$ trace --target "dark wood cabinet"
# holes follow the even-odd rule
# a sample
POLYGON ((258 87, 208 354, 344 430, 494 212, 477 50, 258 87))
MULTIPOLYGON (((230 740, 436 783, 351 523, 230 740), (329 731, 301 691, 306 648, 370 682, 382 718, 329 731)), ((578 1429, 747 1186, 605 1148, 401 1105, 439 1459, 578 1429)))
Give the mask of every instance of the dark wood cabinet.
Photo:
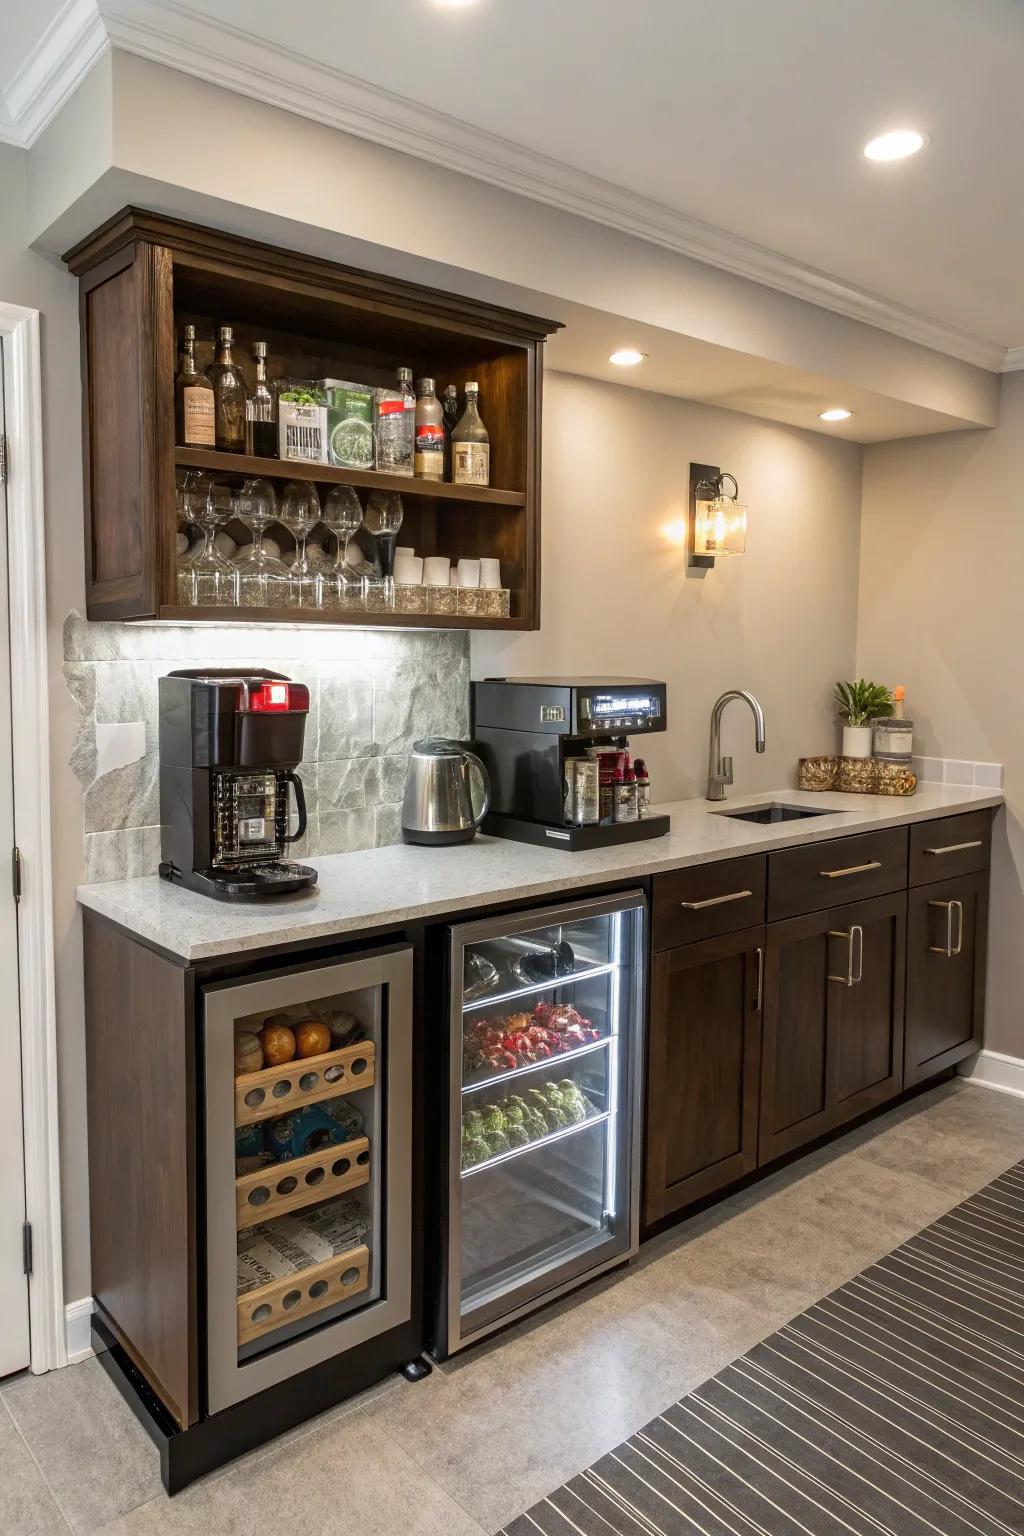
POLYGON ((768 925, 766 932, 762 1078, 760 1103, 759 1162, 765 1163, 790 1152, 899 1093, 901 1088, 904 1009, 904 947, 906 895, 904 891, 768 925))
POLYGON ((657 953, 653 962, 648 1063, 644 1219, 647 1226, 737 1180, 756 1168, 764 929, 757 927, 657 953))
MULTIPOLYGON (((541 394, 544 340, 559 324, 140 210, 127 208, 64 257, 80 283, 88 616, 97 619, 259 619, 427 627, 530 629, 539 626, 541 394), (181 607, 177 587, 177 487, 188 470, 205 469, 237 490, 252 476, 271 479, 279 495, 290 479, 313 481, 322 497, 338 484, 398 491, 404 502, 401 541, 425 556, 499 557, 511 608, 507 618, 397 611, 181 607), (236 357, 251 385, 252 341, 267 340, 270 378, 357 380, 369 386, 393 388, 399 365, 436 380, 437 390, 477 379, 491 442, 491 486, 476 488, 319 464, 295 463, 175 445, 174 394, 178 335, 186 322, 196 327, 198 365, 206 366, 217 325, 233 325, 236 357)), ((288 551, 293 537, 275 524, 273 535, 288 551)), ((228 526, 241 539, 245 528, 228 526)))
POLYGON ((907 942, 905 1085, 912 1086, 959 1062, 980 1046, 983 1020, 988 907, 988 870, 913 888, 909 895, 907 942))

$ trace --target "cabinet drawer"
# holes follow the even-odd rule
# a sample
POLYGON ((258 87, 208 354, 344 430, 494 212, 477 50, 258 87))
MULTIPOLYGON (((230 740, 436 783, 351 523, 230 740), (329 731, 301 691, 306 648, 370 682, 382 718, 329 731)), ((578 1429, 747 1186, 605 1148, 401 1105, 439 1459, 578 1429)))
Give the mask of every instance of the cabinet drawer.
POLYGON ((656 876, 654 880, 652 911, 653 949, 660 951, 759 924, 763 921, 765 908, 766 860, 764 856, 755 855, 693 867, 656 876))
POLYGON ((768 920, 778 920, 896 891, 907 886, 908 837, 906 828, 893 828, 782 850, 768 855, 768 920))
POLYGON ((910 885, 917 886, 989 868, 991 849, 991 812, 988 808, 916 824, 910 828, 910 885))

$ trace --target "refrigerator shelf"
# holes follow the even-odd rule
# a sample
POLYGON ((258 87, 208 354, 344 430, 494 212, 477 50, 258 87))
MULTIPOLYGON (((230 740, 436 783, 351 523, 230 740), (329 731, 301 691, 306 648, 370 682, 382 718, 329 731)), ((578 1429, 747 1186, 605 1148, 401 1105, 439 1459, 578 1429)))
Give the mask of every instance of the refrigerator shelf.
POLYGON ((353 1248, 301 1271, 244 1293, 237 1300, 239 1347, 264 1334, 343 1301, 368 1287, 370 1256, 368 1246, 361 1244, 353 1248))
POLYGON ((238 1077, 234 1080, 235 1122, 238 1127, 281 1115, 301 1105, 310 1104, 374 1086, 375 1044, 368 1040, 315 1056, 295 1059, 284 1065, 270 1067, 238 1077))
POLYGON ((366 1137, 360 1137, 301 1157, 275 1163, 236 1179, 236 1225, 240 1230, 330 1198, 369 1182, 370 1174, 370 1143, 366 1137))
POLYGON ((541 1070, 562 1067, 567 1068, 581 1058, 607 1048, 617 1040, 615 1035, 606 1035, 602 1039, 579 1046, 570 1051, 553 1055, 540 1061, 509 1069, 490 1077, 469 1083, 464 1083, 461 1090, 463 1098, 484 1089, 495 1088, 541 1070))
POLYGON ((463 1002, 462 1010, 464 1014, 498 1006, 525 997, 575 984, 581 981, 611 974, 620 969, 620 962, 609 962, 577 970, 569 974, 526 985, 510 991, 492 994, 486 997, 463 1002))
POLYGON ((537 1138, 523 1145, 495 1155, 460 1171, 463 1180, 487 1170, 509 1162, 536 1150, 566 1139, 586 1129, 610 1121, 612 1112, 604 1109, 573 1125, 561 1128, 542 1137, 537 1138))

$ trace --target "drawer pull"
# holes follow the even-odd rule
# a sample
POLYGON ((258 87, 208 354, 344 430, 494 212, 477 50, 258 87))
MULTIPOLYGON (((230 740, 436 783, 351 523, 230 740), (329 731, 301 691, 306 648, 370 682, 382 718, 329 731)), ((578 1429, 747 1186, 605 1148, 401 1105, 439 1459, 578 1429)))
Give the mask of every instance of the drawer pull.
POLYGON ((981 839, 977 839, 944 846, 923 848, 924 855, 937 856, 959 852, 982 847, 983 843, 981 839))
POLYGON ((874 870, 882 867, 881 861, 873 860, 858 865, 834 870, 822 870, 818 872, 821 877, 830 879, 846 877, 874 870))
POLYGON ((682 901, 678 904, 684 909, 696 911, 710 908, 740 900, 749 898, 753 895, 749 889, 695 901, 682 901))
POLYGON ((846 939, 848 944, 847 961, 847 970, 845 975, 828 975, 828 980, 841 983, 849 989, 863 980, 863 931, 860 925, 854 924, 847 930, 829 930, 829 938, 846 939))
POLYGON ((945 910, 946 920, 945 944, 940 946, 930 945, 929 952, 952 958, 959 956, 962 950, 963 936, 963 906, 959 900, 953 899, 948 901, 930 900, 929 906, 945 910), (957 919, 955 941, 953 937, 953 921, 954 911, 957 919))

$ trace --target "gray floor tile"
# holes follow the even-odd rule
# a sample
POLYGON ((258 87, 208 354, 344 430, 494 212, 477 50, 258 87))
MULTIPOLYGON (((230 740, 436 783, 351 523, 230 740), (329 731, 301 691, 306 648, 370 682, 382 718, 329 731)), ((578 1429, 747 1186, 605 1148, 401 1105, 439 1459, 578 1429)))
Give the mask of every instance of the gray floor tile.
POLYGON ((3 1390, 3 1398, 13 1419, 35 1457, 69 1525, 78 1533, 93 1533, 122 1513, 148 1500, 160 1489, 159 1466, 152 1444, 95 1359, 43 1375, 23 1377, 3 1390))
POLYGON ((34 1460, 5 1407, 0 1402, 0 1530, 7 1536, 68 1536, 69 1529, 34 1460))
POLYGON ((170 1500, 162 1495, 112 1522, 103 1536, 249 1536, 255 1531, 278 1532, 286 1530, 306 1536, 335 1536, 344 1530, 374 1536, 482 1536, 481 1527, 438 1486, 364 1410, 321 1425, 318 1431, 270 1448, 266 1454, 234 1466, 215 1479, 204 1480, 170 1500))

